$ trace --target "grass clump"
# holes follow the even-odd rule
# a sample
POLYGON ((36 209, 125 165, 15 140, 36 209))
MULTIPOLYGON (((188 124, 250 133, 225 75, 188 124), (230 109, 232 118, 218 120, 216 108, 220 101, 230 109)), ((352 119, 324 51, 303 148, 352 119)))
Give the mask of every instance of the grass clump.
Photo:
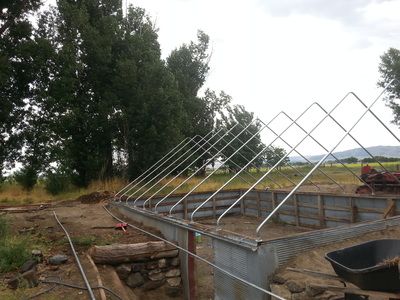
POLYGON ((17 238, 10 235, 8 223, 6 219, 2 216, 0 216, 0 273, 7 272, 14 270, 18 268, 29 259, 30 255, 28 248, 28 241, 24 238, 17 238))

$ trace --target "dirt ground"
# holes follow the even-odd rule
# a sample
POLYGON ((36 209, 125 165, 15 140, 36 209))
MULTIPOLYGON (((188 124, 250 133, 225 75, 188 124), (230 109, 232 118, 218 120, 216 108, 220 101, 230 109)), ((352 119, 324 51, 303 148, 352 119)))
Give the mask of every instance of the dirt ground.
MULTIPOLYGON (((73 241, 84 269, 92 286, 98 285, 95 272, 86 255, 91 245, 103 245, 115 243, 135 243, 151 241, 156 239, 130 228, 127 229, 127 234, 120 230, 115 230, 114 227, 117 222, 103 208, 104 203, 98 200, 92 201, 83 199, 83 201, 71 201, 60 203, 50 208, 32 212, 14 213, 7 214, 6 218, 10 221, 12 230, 15 235, 24 235, 29 241, 31 249, 41 250, 44 256, 44 262, 38 265, 38 273, 39 279, 52 280, 57 280, 82 286, 84 283, 74 259, 72 252, 63 231, 56 221, 53 215, 53 209, 69 233, 73 241), (56 254, 64 254, 68 256, 68 260, 65 264, 58 266, 52 266, 46 263, 46 259, 56 254)), ((52 285, 40 283, 36 288, 20 288, 14 291, 6 287, 6 281, 17 273, 11 272, 0 275, 0 299, 26 299, 48 289, 52 285)), ((53 290, 33 299, 89 299, 86 291, 60 286, 56 286, 53 290)), ((118 284, 110 271, 109 267, 103 266, 97 266, 104 285, 121 295, 118 284)), ((130 299, 181 299, 179 298, 171 298, 156 291, 150 291, 145 294, 134 294, 129 287, 125 286, 130 299)), ((145 228, 153 233, 161 236, 160 232, 147 228, 145 228)), ((109 299, 116 299, 105 292, 109 299)), ((99 292, 95 290, 95 295, 99 297, 99 292)))
MULTIPOLYGON (((226 232, 230 232, 234 234, 238 234, 252 239, 256 239, 256 229, 258 225, 262 222, 264 218, 260 218, 256 217, 235 215, 236 216, 230 216, 224 217, 221 221, 220 227, 226 232)), ((284 236, 288 236, 299 233, 306 232, 312 230, 308 228, 289 225, 281 223, 277 223, 272 221, 265 225, 262 229, 260 233, 262 239, 265 240, 278 238, 284 236)), ((214 226, 215 222, 213 219, 204 219, 199 221, 199 223, 207 225, 214 226)))

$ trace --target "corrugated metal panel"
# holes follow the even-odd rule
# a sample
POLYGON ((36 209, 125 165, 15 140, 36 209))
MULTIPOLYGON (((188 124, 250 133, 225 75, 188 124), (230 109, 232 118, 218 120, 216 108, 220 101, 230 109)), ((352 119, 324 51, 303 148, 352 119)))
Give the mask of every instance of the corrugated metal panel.
MULTIPOLYGON (((218 266, 239 277, 253 282, 252 276, 256 273, 254 269, 258 267, 250 257, 255 254, 247 249, 235 246, 234 244, 230 244, 216 240, 213 240, 214 256, 214 263, 218 266)), ((261 292, 217 270, 214 270, 214 281, 215 299, 243 300, 248 299, 265 299, 265 295, 261 292)))
POLYGON ((388 227, 400 225, 400 217, 396 217, 389 219, 376 221, 364 224, 360 224, 349 226, 342 226, 331 229, 320 230, 311 232, 297 236, 279 239, 267 242, 266 245, 274 247, 279 266, 298 254, 315 247, 332 243, 355 237, 365 233, 385 229, 388 227))

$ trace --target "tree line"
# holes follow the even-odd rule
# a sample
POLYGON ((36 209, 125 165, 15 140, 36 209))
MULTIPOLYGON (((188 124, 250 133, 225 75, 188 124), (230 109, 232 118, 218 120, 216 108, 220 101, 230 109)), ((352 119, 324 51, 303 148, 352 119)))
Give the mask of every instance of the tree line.
MULTIPOLYGON (((93 180, 121 176, 132 179, 143 171, 184 138, 198 135, 203 136, 224 126, 226 132, 234 119, 243 123, 253 121, 254 117, 241 106, 232 106, 230 96, 225 93, 207 89, 199 96, 208 74, 210 57, 209 36, 198 30, 197 40, 181 45, 171 52, 166 59, 162 59, 156 26, 144 9, 130 5, 124 12, 121 1, 109 0, 58 0, 56 6, 38 11, 42 4, 40 0, 2 1, 0 8, 0 176, 20 162, 23 168, 14 177, 28 189, 33 187, 41 174, 52 181, 56 191, 65 179, 80 187, 85 187, 93 180)), ((246 147, 258 152, 263 146, 258 136, 246 147)), ((212 156, 205 153, 193 167, 200 166, 212 156)), ((256 124, 248 128, 250 133, 256 133, 260 125, 256 124)), ((244 166, 244 161, 237 156, 236 163, 244 166)), ((261 157, 254 165, 263 163, 261 157)))

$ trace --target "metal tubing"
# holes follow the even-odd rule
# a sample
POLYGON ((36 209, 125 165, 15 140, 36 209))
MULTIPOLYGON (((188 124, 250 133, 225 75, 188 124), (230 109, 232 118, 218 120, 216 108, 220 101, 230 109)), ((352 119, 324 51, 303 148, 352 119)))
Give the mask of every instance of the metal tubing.
MULTIPOLYGON (((145 181, 148 177, 152 175, 159 169, 167 162, 173 157, 176 155, 174 154, 174 155, 169 158, 148 174, 134 185, 132 186, 122 194, 120 198, 128 193, 137 186, 141 183, 145 181)), ((182 157, 187 154, 190 150, 194 148, 196 144, 195 144, 187 150, 179 157, 175 160, 172 164, 179 160, 182 157)), ((191 138, 190 139, 185 145, 185 147, 191 142, 195 142, 196 143, 194 140, 196 136, 191 138)), ((181 150, 186 148, 183 148, 176 152, 176 154, 181 150)), ((170 163, 167 168, 168 168, 172 165, 170 163)), ((151 178, 150 182, 151 181, 155 178, 151 178)), ((205 138, 207 136, 206 134, 205 138)))
MULTIPOLYGON (((194 216, 195 213, 209 201, 219 192, 227 185, 245 168, 249 165, 256 159, 264 153, 274 142, 290 128, 294 125, 294 121, 292 121, 290 125, 285 128, 272 142, 263 149, 245 166, 236 174, 226 182, 210 196, 204 201, 192 212, 191 216, 191 220, 193 220, 194 216)), ((313 104, 312 104, 306 108, 296 119, 296 121, 298 120, 305 114, 313 107, 313 104)), ((240 198, 236 200, 233 206, 230 207, 218 218, 217 223, 217 227, 219 223, 219 221, 223 215, 224 215, 238 202, 242 199, 240 198)), ((250 188, 247 192, 248 193, 250 189, 252 189, 258 184, 258 180, 257 183, 250 188)), ((276 117, 265 125, 269 125, 280 113, 279 114, 275 116, 276 117)), ((278 166, 279 164, 281 162, 278 162, 278 166)), ((272 169, 268 171, 269 173, 272 169)), ((264 176, 268 176, 266 175, 264 174, 264 176)))
MULTIPOLYGON (((184 172, 195 163, 198 159, 202 157, 202 155, 211 149, 211 147, 210 147, 205 151, 187 166, 182 170, 174 177, 167 183, 163 185, 161 189, 160 189, 155 193, 157 193, 164 188, 170 183, 174 180, 184 172)), ((170 174, 177 169, 178 165, 161 179, 152 186, 138 197, 135 199, 134 204, 134 206, 139 198, 140 198, 154 187, 170 174)), ((230 130, 223 135, 224 136, 234 129, 237 125, 236 123, 230 130)), ((223 138, 219 138, 217 141, 212 144, 212 146, 214 146, 223 138)), ((222 130, 222 127, 217 133, 212 136, 214 136, 222 130)), ((145 204, 147 200, 150 200, 150 198, 146 198, 148 199, 142 204, 145 204)), ((190 156, 184 160, 185 161, 189 158, 190 158, 190 156)))
MULTIPOLYGON (((254 134, 242 145, 230 156, 228 157, 226 161, 215 169, 199 183, 193 188, 185 195, 172 206, 169 212, 170 216, 171 214, 173 209, 182 201, 187 197, 198 187, 209 178, 221 167, 235 155, 249 142, 263 130, 266 128, 262 127, 254 134)), ((254 122, 254 120, 246 126, 246 128, 241 131, 237 136, 240 136, 244 131, 246 129, 254 122)), ((173 191, 171 193, 162 199, 157 203, 157 205, 166 199, 173 191)), ((183 182, 182 181, 181 185, 192 177, 193 177, 194 174, 193 174, 183 182)), ((236 139, 231 139, 230 143, 235 140, 236 139)))
MULTIPOLYGON (((182 143, 189 139, 188 137, 184 139, 179 143, 179 144, 172 149, 166 154, 162 156, 159 160, 146 170, 132 181, 127 185, 125 186, 119 191, 114 195, 114 197, 118 196, 123 191, 127 188, 129 187, 136 181, 143 176, 158 164, 172 153, 178 148, 179 148, 182 143)), ((180 152, 180 149, 178 150, 172 155, 175 155, 179 150, 180 152)), ((180 148, 182 148, 186 146, 186 143, 185 145, 180 148)))
MULTIPOLYGON (((252 173, 246 171, 250 176, 251 177, 254 179, 256 178, 251 174, 252 173)), ((241 166, 236 163, 237 162, 232 161, 237 167, 241 168, 241 166)), ((217 158, 215 159, 221 163, 224 162, 221 159, 217 158)), ((241 176, 242 180, 246 182, 247 183, 249 183, 246 179, 241 176)), ((235 150, 235 149, 232 145, 228 145, 231 146, 229 147, 235 150)), ((224 153, 220 153, 226 158, 227 157, 224 153)), ((213 148, 218 151, 219 149, 214 146, 213 148)), ((227 141, 223 138, 222 141, 225 142, 227 141)), ((241 156, 245 159, 248 159, 243 156, 243 155, 241 156)), ((239 139, 236 140, 240 141, 239 139)), ((232 132, 229 133, 232 134, 232 132)), ((210 144, 209 142, 208 144, 210 144)))
POLYGON ((86 275, 80 262, 80 261, 68 232, 62 224, 58 218, 54 210, 53 213, 53 214, 57 222, 60 226, 64 232, 67 238, 76 261, 80 272, 86 286, 89 296, 91 300, 96 300, 92 289, 90 285, 86 275))
MULTIPOLYGON (((290 178, 283 173, 278 170, 277 169, 278 173, 279 173, 283 176, 289 181, 293 184, 295 184, 290 178)), ((281 185, 270 177, 268 176, 267 178, 272 182, 276 184, 279 187, 281 187, 281 185)), ((246 144, 246 148, 250 150, 253 154, 257 154, 256 153, 252 148, 247 145, 246 144)), ((243 144, 242 140, 238 138, 237 139, 238 141, 243 144)), ((259 118, 259 121, 265 125, 265 123, 261 120, 259 118)), ((247 160, 247 158, 246 158, 239 152, 240 155, 247 160)), ((270 168, 271 166, 267 161, 266 163, 270 168)), ((260 138, 258 136, 257 138, 262 142, 260 138)), ((239 124, 242 128, 243 128, 243 125, 239 124)), ((252 176, 252 178, 256 180, 256 178, 252 176)), ((248 172, 246 170, 246 173, 250 173, 248 172)), ((265 187, 267 186, 263 185, 265 189, 265 187)), ((280 112, 279 114, 276 116, 279 116, 280 112)), ((290 167, 292 167, 291 165, 290 167)), ((299 174, 301 174, 300 172, 299 174)))
POLYGON ((151 236, 164 242, 171 246, 175 247, 186 254, 195 258, 218 270, 228 276, 262 292, 280 300, 287 300, 282 297, 256 285, 224 269, 217 265, 198 255, 190 251, 185 248, 175 244, 168 240, 152 233, 141 228, 131 224, 123 220, 112 214, 110 210, 103 206, 107 213, 115 219, 120 222, 125 223, 129 226, 141 232, 151 236))
MULTIPOLYGON (((353 171, 349 168, 339 159, 332 153, 331 156, 347 170, 353 175, 357 177, 362 182, 361 177, 360 177, 353 171)), ((330 114, 330 117, 339 127, 345 131, 346 131, 344 127, 332 116, 330 114)), ((311 138, 326 151, 328 151, 329 150, 325 147, 315 139, 314 138, 311 134, 310 136, 311 138)), ((315 104, 326 114, 328 114, 328 111, 327 111, 318 103, 315 104)), ((374 192, 374 188, 364 181, 363 181, 365 185, 367 185, 371 190, 373 194, 374 192)), ((354 141, 355 140, 364 150, 364 148, 353 136, 350 135, 354 141)), ((299 125, 299 126, 304 132, 308 132, 306 131, 299 125)))
MULTIPOLYGON (((243 194, 227 209, 225 210, 217 220, 217 225, 218 227, 219 223, 223 216, 225 216, 227 212, 228 212, 256 186, 261 180, 263 180, 266 175, 269 171, 265 174, 256 182, 243 194)), ((312 128, 313 129, 301 139, 299 143, 296 144, 296 146, 292 147, 290 151, 279 161, 275 164, 274 168, 278 166, 283 160, 285 158, 299 146, 306 138, 310 136, 311 133, 325 121, 328 116, 328 114, 326 114, 317 124, 316 126, 312 128)), ((338 102, 330 112, 329 114, 333 112, 351 93, 349 92, 338 102)), ((316 104, 315 103, 314 101, 306 110, 306 111, 316 104)), ((298 121, 299 117, 295 120, 298 121)), ((303 113, 301 116, 305 113, 303 111, 303 113)), ((313 170, 316 167, 314 166, 313 170)), ((306 180, 307 180, 309 176, 308 176, 306 180)))
MULTIPOLYGON (((184 153, 171 163, 159 173, 133 193, 129 196, 127 197, 126 202, 127 203, 130 198, 135 195, 154 180, 159 177, 159 175, 164 173, 166 171, 182 158, 186 155, 186 154, 191 153, 182 161, 166 175, 160 180, 157 183, 159 182, 175 170, 191 157, 198 151, 199 151, 200 147, 199 143, 203 140, 205 140, 206 137, 212 133, 213 132, 209 132, 205 137, 199 137, 202 138, 200 142, 196 142, 193 140, 196 144, 191 147, 184 153), (199 146, 194 152, 190 153, 191 152, 196 146, 199 146)), ((216 134, 215 132, 208 140, 211 140, 216 134)), ((203 155, 203 154, 204 153, 200 154, 203 155)))
MULTIPOLYGON (((391 134, 393 136, 400 142, 400 141, 396 135, 375 115, 368 107, 356 94, 351 92, 352 95, 375 117, 391 134)), ((351 137, 367 154, 377 162, 382 169, 389 173, 390 173, 383 165, 379 160, 378 160, 356 139, 355 139, 353 135, 349 134, 349 137, 351 137)), ((344 127, 336 121, 332 116, 331 118, 345 131, 346 131, 344 127)), ((400 179, 399 179, 395 176, 392 175, 393 180, 394 179, 399 183, 400 183, 400 179)), ((320 106, 323 111, 324 109, 320 106)))
MULTIPOLYGON (((259 237, 259 233, 261 229, 264 225, 276 212, 297 190, 304 182, 323 162, 343 141, 357 125, 363 118, 368 112, 373 105, 377 102, 386 90, 393 80, 384 88, 384 89, 378 96, 366 109, 349 130, 345 132, 345 133, 336 145, 317 163, 314 167, 300 182, 277 206, 260 224, 257 228, 256 231, 257 236, 259 237)), ((329 112, 328 114, 329 116, 332 112, 338 105, 336 105, 334 109, 329 112)))
MULTIPOLYGON (((281 187, 281 185, 277 182, 271 178, 268 177, 268 179, 279 187, 281 187)), ((251 173, 246 170, 246 173, 250 175, 255 181, 256 179, 251 173)), ((247 145, 246 144, 246 148, 250 150, 254 153, 256 152, 252 149, 247 145)), ((239 152, 238 154, 242 156, 241 157, 248 161, 248 158, 247 158, 239 152)), ((243 141, 241 139, 237 138, 238 141, 242 144, 243 144, 243 141)), ((233 163, 241 169, 242 167, 237 165, 232 159, 232 161, 233 163)), ((231 144, 230 146, 231 148, 235 150, 236 150, 231 144)), ((268 188, 264 185, 263 184, 264 188, 268 188)), ((239 125, 243 128, 243 127, 240 123, 239 125)), ((293 182, 288 178, 289 181, 293 182)), ((250 182, 245 181, 248 183, 250 182)))
MULTIPOLYGON (((335 184, 344 192, 345 192, 345 189, 335 180, 327 174, 321 170, 317 170, 335 184)), ((287 146, 291 148, 292 146, 284 139, 276 133, 273 129, 268 126, 266 127, 277 136, 279 137, 279 139, 283 141, 287 146)), ((294 151, 305 160, 310 164, 312 165, 314 164, 296 149, 294 151)), ((281 113, 285 116, 291 121, 293 122, 293 119, 288 116, 288 114, 283 111, 281 113)), ((318 190, 320 190, 320 187, 311 181, 309 180, 313 185, 317 187, 318 190)), ((303 176, 305 175, 296 168, 294 169, 298 171, 297 172, 303 176)), ((295 121, 294 120, 294 124, 298 126, 299 126, 297 122, 295 121)))

